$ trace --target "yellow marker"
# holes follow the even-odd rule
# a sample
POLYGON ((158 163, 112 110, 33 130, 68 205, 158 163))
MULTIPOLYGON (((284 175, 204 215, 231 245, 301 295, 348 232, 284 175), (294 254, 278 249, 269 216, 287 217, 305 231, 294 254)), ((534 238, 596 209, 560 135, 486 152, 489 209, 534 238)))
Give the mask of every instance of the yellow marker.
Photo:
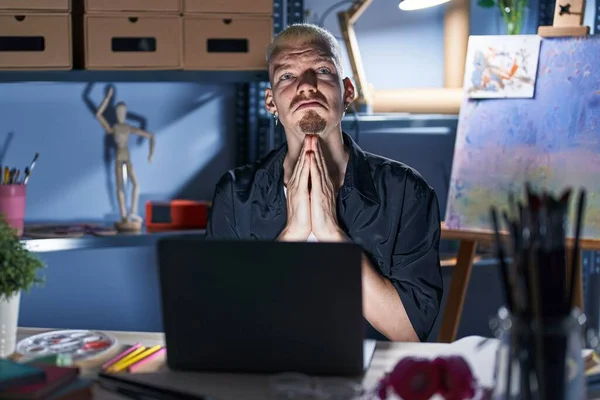
POLYGON ((115 372, 115 369, 119 367, 121 364, 126 362, 132 358, 133 358, 147 350, 146 346, 142 346, 137 349, 112 365, 107 368, 107 372, 115 372))
POLYGON ((9 183, 10 169, 7 167, 5 167, 4 171, 4 175, 3 182, 4 184, 8 184, 9 183))
POLYGON ((124 370, 133 364, 151 355, 162 348, 160 344, 147 349, 142 353, 135 356, 123 362, 123 364, 119 362, 117 366, 109 372, 118 372, 124 370))

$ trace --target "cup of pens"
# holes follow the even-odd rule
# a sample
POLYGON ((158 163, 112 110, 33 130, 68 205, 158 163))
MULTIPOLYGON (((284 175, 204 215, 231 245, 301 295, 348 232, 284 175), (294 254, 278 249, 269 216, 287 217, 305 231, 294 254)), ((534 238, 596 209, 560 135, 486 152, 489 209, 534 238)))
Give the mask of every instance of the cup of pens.
POLYGON ((24 223, 26 203, 27 184, 32 170, 38 158, 38 154, 36 153, 30 165, 24 169, 23 173, 18 169, 5 166, 3 170, 0 166, 0 214, 2 214, 6 222, 17 231, 18 236, 22 236, 24 227, 24 223))
POLYGON ((22 236, 24 227, 24 222, 26 199, 26 185, 20 184, 3 184, 0 187, 0 214, 3 214, 5 221, 17 231, 18 236, 22 236))
POLYGON ((574 289, 579 267, 579 245, 586 195, 585 190, 581 190, 577 207, 574 238, 571 249, 566 246, 566 236, 571 190, 567 190, 557 198, 546 192, 537 194, 527 184, 524 204, 509 196, 509 210, 502 214, 508 235, 501 237, 499 218, 496 209, 492 207, 490 215, 494 231, 500 275, 505 297, 505 306, 500 309, 490 326, 500 341, 495 366, 495 386, 492 398, 496 400, 522 399, 527 400, 582 400, 586 398, 585 372, 582 354, 585 316, 574 305, 574 289), (509 243, 511 262, 505 260, 504 241, 509 243), (567 268, 567 251, 572 251, 571 268, 567 268))

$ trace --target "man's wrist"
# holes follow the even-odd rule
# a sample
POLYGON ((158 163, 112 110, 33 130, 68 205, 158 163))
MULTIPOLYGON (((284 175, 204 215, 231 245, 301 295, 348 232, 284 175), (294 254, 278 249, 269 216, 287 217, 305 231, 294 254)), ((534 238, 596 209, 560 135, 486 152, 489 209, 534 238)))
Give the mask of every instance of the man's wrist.
POLYGON ((347 242, 351 239, 337 226, 327 230, 326 234, 320 235, 316 235, 319 241, 334 242, 347 242))
POLYGON ((306 241, 309 235, 290 228, 289 227, 285 227, 279 235, 277 239, 280 241, 306 241))

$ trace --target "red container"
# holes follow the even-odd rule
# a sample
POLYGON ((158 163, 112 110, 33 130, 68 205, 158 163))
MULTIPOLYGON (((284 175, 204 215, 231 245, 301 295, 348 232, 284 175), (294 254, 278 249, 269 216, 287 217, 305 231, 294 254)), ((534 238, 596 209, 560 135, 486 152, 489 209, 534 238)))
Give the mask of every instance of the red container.
POLYGON ((26 201, 26 185, 16 184, 14 185, 0 185, 0 214, 3 214, 7 223, 17 230, 18 235, 22 236, 23 233, 26 201))
POLYGON ((208 211, 210 207, 210 202, 204 201, 180 200, 173 200, 162 202, 152 202, 150 201, 146 203, 146 226, 148 231, 161 231, 205 229, 207 224, 208 211))

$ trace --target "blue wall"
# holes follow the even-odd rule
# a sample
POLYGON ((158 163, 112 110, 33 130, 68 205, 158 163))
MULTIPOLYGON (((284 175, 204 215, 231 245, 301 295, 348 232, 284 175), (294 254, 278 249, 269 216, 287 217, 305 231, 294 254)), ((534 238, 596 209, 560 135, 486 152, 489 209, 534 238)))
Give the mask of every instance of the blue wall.
MULTIPOLYGON (((113 169, 106 157, 105 137, 83 95, 97 106, 103 98, 106 82, 89 87, 86 83, 31 83, 27 84, 0 84, 0 144, 10 142, 1 163, 19 166, 27 164, 35 152, 40 151, 40 158, 30 182, 27 204, 28 220, 115 220, 118 211, 113 190, 113 169)), ((116 100, 126 102, 132 111, 145 120, 147 129, 157 134, 155 161, 150 166, 147 162, 148 143, 132 139, 132 155, 141 190, 140 212, 146 200, 179 197, 209 199, 219 175, 236 164, 233 85, 222 85, 170 83, 136 84, 116 84, 116 100)), ((150 247, 49 253, 40 255, 48 264, 46 286, 22 297, 20 325, 65 328, 115 329, 156 331, 161 329, 159 299, 154 249, 150 247)), ((376 88, 428 87, 441 86, 443 77, 443 6, 410 13, 398 11, 396 0, 376 0, 362 17, 356 26, 368 80, 376 88)), ((443 212, 454 142, 454 132, 447 132, 436 135, 400 134, 387 131, 369 133, 362 129, 359 142, 365 149, 404 161, 420 170, 438 191, 443 212)), ((502 30, 495 10, 479 9, 472 0, 471 30, 473 34, 497 34, 502 30)), ((486 317, 497 305, 493 303, 472 320, 485 321, 476 327, 462 324, 460 334, 487 334, 486 317)), ((305 6, 319 16, 335 1, 305 0, 305 6)), ((339 36, 336 16, 332 12, 324 25, 339 36)), ((489 285, 471 285, 469 291, 485 288, 489 285)), ((535 24, 530 24, 525 32, 535 32, 535 24)), ((594 18, 591 5, 586 21, 594 18)), ((345 59, 346 73, 351 71, 345 59)), ((445 271, 447 283, 450 271, 445 271)))
MULTIPOLYGON (((34 153, 39 151, 40 157, 28 186, 27 215, 28 220, 108 219, 114 220, 118 214, 115 192, 114 162, 110 152, 109 139, 93 115, 103 98, 107 84, 65 83, 0 84, 0 144, 9 141, 1 164, 22 167, 29 163, 34 153)), ((132 136, 130 141, 132 161, 141 190, 141 207, 147 199, 171 198, 175 196, 210 198, 217 173, 231 166, 235 159, 235 138, 233 126, 233 87, 180 83, 116 84, 115 96, 117 100, 126 102, 132 114, 130 121, 135 126, 144 126, 156 135, 156 147, 153 164, 147 162, 149 143, 132 136)), ((114 108, 108 107, 107 118, 114 121, 114 108)))
MULTIPOLYGON (((0 124, 1 164, 23 167, 29 163, 34 153, 39 151, 40 155, 28 186, 27 217, 28 221, 115 221, 119 213, 114 191, 114 168, 106 136, 94 116, 94 109, 102 100, 108 84, 64 83, 0 84, 0 124)), ((234 122, 234 86, 187 83, 115 84, 116 101, 125 101, 132 113, 130 123, 156 133, 156 149, 153 164, 147 164, 149 142, 131 138, 132 159, 141 190, 139 206, 143 216, 145 201, 172 198, 210 199, 218 176, 235 164, 237 146, 234 122)), ((153 247, 46 253, 40 255, 48 265, 45 287, 32 289, 29 295, 22 297, 20 324, 24 326, 141 330, 161 330, 156 274, 156 264, 153 247)), ((115 118, 109 107, 108 118, 115 118)))

